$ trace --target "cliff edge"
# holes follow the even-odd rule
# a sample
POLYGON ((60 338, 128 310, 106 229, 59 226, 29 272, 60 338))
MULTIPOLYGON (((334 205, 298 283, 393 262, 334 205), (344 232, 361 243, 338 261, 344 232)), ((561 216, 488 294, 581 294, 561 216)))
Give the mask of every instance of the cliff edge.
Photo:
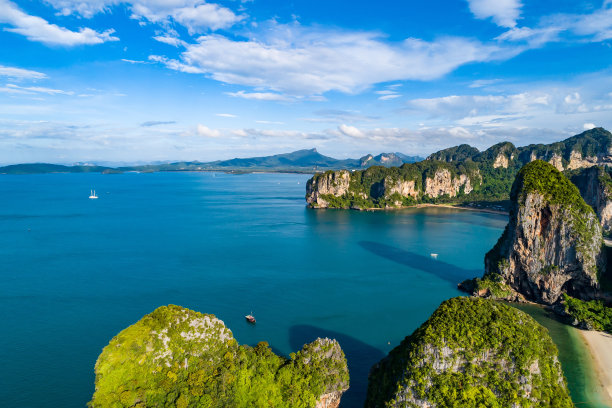
POLYGON ((575 185, 552 165, 544 161, 536 160, 524 166, 519 172, 512 187, 509 222, 495 247, 485 255, 485 279, 498 282, 527 299, 541 303, 550 304, 557 302, 563 293, 582 299, 594 299, 599 288, 598 273, 605 268, 601 225, 592 208, 585 203, 575 185))

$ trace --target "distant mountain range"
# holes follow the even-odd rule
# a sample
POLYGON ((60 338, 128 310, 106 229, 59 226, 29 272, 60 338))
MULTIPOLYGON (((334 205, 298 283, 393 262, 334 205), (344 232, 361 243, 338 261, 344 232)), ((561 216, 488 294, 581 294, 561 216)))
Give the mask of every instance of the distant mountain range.
POLYGON ((358 159, 337 159, 323 155, 313 148, 300 150, 289 153, 261 157, 241 158, 209 162, 199 162, 199 161, 115 167, 79 164, 70 166, 42 163, 33 163, 12 165, 0 167, 0 174, 27 174, 50 173, 86 173, 90 172, 111 173, 118 173, 132 171, 147 172, 170 171, 214 171, 241 172, 263 171, 311 173, 324 170, 353 169, 363 169, 377 165, 389 167, 420 161, 424 158, 417 156, 409 156, 399 153, 383 153, 376 156, 369 154, 358 159))

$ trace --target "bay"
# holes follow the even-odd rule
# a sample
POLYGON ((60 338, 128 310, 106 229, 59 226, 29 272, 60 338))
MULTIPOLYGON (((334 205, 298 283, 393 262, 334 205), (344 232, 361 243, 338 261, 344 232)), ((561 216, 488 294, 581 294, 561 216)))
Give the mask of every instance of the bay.
POLYGON ((484 254, 494 245, 507 221, 506 216, 442 208, 365 212, 306 209, 304 195, 308 175, 290 174, 159 173, 147 174, 130 173, 118 175, 84 174, 54 174, 0 177, 0 298, 3 320, 0 341, 0 401, 10 407, 84 407, 93 393, 94 365, 98 354, 115 334, 161 305, 176 304, 219 317, 231 329, 239 342, 252 345, 266 340, 276 352, 286 355, 318 337, 337 338, 348 357, 352 386, 342 399, 342 407, 360 407, 365 397, 368 369, 428 318, 441 302, 458 294, 456 283, 481 274, 484 254), (252 311, 258 320, 254 327, 245 323, 244 315, 252 311), (90 189, 96 189, 99 200, 88 200, 90 189))

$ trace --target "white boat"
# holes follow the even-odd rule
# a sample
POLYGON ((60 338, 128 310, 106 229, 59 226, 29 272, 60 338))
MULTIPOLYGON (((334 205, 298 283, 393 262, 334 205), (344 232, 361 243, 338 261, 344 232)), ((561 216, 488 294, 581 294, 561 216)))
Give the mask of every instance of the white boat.
POLYGON ((430 254, 431 258, 436 259, 437 259, 438 255, 437 253, 432 253, 430 254))
POLYGON ((95 190, 91 190, 90 193, 89 199, 96 199, 99 197, 96 194, 95 190))

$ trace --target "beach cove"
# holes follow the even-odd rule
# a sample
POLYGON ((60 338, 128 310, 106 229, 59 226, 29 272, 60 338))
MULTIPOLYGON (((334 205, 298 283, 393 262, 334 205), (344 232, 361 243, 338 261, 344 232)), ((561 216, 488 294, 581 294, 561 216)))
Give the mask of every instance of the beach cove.
MULTIPOLYGON (((0 233, 0 255, 5 262, 0 293, 7 311, 4 336, 0 340, 0 355, 7 364, 0 377, 0 398, 8 406, 83 407, 93 393, 93 367, 98 354, 114 335, 160 305, 173 303, 215 315, 224 321, 241 343, 269 342, 274 350, 286 355, 317 337, 336 337, 348 356, 352 387, 342 399, 342 407, 360 406, 363 401, 369 368, 429 317, 442 300, 461 295, 455 284, 481 274, 484 253, 496 242, 508 219, 502 215, 439 207, 370 212, 348 211, 313 211, 305 208, 304 187, 307 175, 285 174, 153 173, 117 175, 83 174, 55 174, 24 176, 0 176, 0 218, 5 226, 0 233), (257 326, 246 325, 243 316, 252 310, 257 318, 257 326), (91 201, 86 198, 94 187, 100 199, 91 201)), ((574 401, 595 408, 606 407, 593 399, 594 370, 586 358, 589 349, 572 342, 573 327, 550 326, 551 336, 557 342, 574 401)))

